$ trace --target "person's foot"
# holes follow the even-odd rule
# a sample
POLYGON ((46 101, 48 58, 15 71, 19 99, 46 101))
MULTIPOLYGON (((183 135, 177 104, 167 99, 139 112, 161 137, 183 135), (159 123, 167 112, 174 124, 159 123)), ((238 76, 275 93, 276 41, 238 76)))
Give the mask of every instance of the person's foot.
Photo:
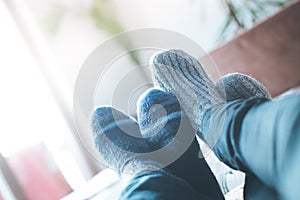
POLYGON ((146 139, 146 141, 152 151, 157 151, 161 150, 160 155, 165 155, 160 158, 168 160, 173 157, 173 162, 169 164, 161 161, 161 163, 167 164, 164 169, 172 174, 185 180, 197 191, 213 199, 224 199, 222 193, 216 180, 208 165, 203 157, 199 158, 199 153, 201 153, 198 143, 195 137, 195 131, 186 117, 181 110, 180 104, 175 95, 154 88, 145 92, 139 99, 137 111, 141 133, 146 139))
POLYGON ((159 164, 144 157, 144 154, 151 151, 148 145, 142 137, 140 133, 139 127, 137 122, 133 119, 126 115, 120 111, 111 107, 100 107, 96 109, 91 118, 91 127, 94 137, 96 147, 101 157, 103 162, 109 167, 117 171, 121 175, 124 173, 135 174, 141 172, 146 171, 161 170, 159 164))
POLYGON ((203 127, 201 126, 203 115, 210 109, 215 106, 225 102, 225 96, 218 90, 213 82, 209 77, 197 59, 180 50, 170 50, 155 54, 151 59, 150 63, 153 69, 153 75, 156 83, 164 90, 174 93, 179 100, 184 111, 194 128, 198 130, 198 136, 203 140, 203 127))
POLYGON ((216 86, 221 92, 225 91, 226 97, 226 101, 231 101, 241 99, 246 99, 255 97, 256 98, 262 98, 271 99, 271 96, 266 88, 259 82, 253 78, 244 74, 238 73, 231 73, 220 78, 216 85, 216 86))
POLYGON ((197 135, 205 141, 204 137, 206 128, 207 127, 201 126, 203 116, 205 112, 216 106, 232 100, 252 98, 253 97, 270 99, 271 97, 266 88, 259 82, 249 76, 238 73, 235 73, 224 76, 218 81, 217 85, 215 85, 197 59, 180 50, 169 50, 154 55, 150 61, 150 64, 153 65, 153 74, 156 84, 165 91, 173 92, 178 98, 181 103, 182 108, 194 127, 198 130, 197 135))

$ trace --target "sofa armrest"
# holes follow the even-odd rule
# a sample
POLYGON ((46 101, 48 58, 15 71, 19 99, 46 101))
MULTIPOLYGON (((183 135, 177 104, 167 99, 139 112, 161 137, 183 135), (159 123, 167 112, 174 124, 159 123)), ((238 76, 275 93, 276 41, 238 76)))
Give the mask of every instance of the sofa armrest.
MULTIPOLYGON (((231 41, 211 52, 209 55, 218 67, 219 73, 222 75, 234 72, 239 72, 253 76, 267 87, 273 97, 278 95, 287 90, 300 84, 300 27, 299 23, 300 19, 300 2, 297 1, 266 20, 240 35, 231 41)), ((219 76, 215 68, 206 62, 206 58, 200 58, 200 60, 204 62, 204 65, 215 81, 219 76)))

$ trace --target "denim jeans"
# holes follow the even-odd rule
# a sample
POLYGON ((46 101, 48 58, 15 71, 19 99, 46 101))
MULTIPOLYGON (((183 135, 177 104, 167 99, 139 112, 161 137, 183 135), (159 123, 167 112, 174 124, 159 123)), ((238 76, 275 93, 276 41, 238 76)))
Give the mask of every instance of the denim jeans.
POLYGON ((188 183, 181 179, 169 174, 162 172, 145 172, 136 175, 132 178, 127 186, 123 191, 121 195, 120 200, 144 200, 142 199, 149 200, 181 200, 185 199, 190 200, 196 200, 201 199, 206 200, 210 200, 210 198, 206 196, 202 195, 193 189, 188 183))
MULTIPOLYGON (((246 172, 245 192, 244 193, 245 199, 279 199, 296 200, 300 199, 300 95, 294 95, 271 101, 264 99, 253 98, 253 99, 233 101, 217 107, 206 113, 204 117, 204 126, 211 127, 209 130, 218 134, 218 139, 212 148, 217 157, 222 161, 231 167, 246 172)), ((146 172, 139 174, 132 178, 128 185, 123 191, 121 195, 121 199, 168 199, 176 200, 183 199, 212 199, 202 194, 206 191, 196 191, 191 188, 188 183, 183 180, 168 174, 160 172, 146 172)), ((188 170, 187 173, 193 173, 188 170)))

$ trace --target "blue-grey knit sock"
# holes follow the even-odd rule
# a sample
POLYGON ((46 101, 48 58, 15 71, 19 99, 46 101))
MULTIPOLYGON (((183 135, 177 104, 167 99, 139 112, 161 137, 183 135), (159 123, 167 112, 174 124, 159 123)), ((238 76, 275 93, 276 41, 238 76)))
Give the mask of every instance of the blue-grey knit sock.
POLYGON ((203 139, 203 132, 201 124, 204 113, 216 105, 225 103, 225 96, 218 90, 197 59, 180 50, 169 50, 154 55, 150 61, 153 66, 153 75, 156 83, 164 90, 174 93, 179 100, 186 115, 189 119, 193 127, 198 130, 198 136, 203 139))
POLYGON ((271 99, 271 96, 266 88, 259 82, 253 78, 249 76, 239 73, 231 73, 220 78, 216 85, 219 90, 221 91, 225 91, 226 95, 226 99, 227 101, 231 101, 239 99, 246 99, 254 97, 258 98, 262 98, 271 99))
POLYGON ((107 166, 112 168, 117 171, 120 175, 124 173, 133 174, 145 171, 149 171, 160 170, 161 166, 153 160, 149 160, 143 155, 151 151, 148 145, 142 137, 139 128, 138 123, 133 119, 124 114, 120 111, 111 107, 100 107, 96 109, 91 118, 91 128, 94 136, 95 142, 96 147, 101 157, 107 166))
MULTIPOLYGON (((175 157, 173 162, 165 167, 166 170, 179 177, 185 180, 197 191, 213 199, 224 199, 218 184, 214 176, 204 158, 199 158, 199 153, 201 151, 195 137, 195 131, 192 127, 187 117, 184 116, 179 103, 175 95, 153 88, 145 92, 140 98, 137 107, 138 120, 142 134, 146 139, 147 143, 153 152, 164 148, 165 156, 166 160, 179 153, 179 158, 175 157)), ((159 154, 164 154, 163 152, 159 154)))

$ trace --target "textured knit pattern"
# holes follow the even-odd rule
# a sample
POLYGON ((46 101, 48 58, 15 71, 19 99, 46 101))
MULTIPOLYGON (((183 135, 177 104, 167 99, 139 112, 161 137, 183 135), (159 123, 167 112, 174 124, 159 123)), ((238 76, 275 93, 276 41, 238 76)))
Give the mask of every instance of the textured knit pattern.
POLYGON ((160 168, 157 163, 148 160, 143 157, 143 153, 150 152, 150 148, 142 137, 140 133, 138 124, 135 120, 131 118, 119 111, 111 107, 99 107, 93 114, 91 121, 91 128, 94 136, 95 142, 96 147, 101 157, 107 166, 112 168, 120 174, 125 173, 133 174, 145 171, 149 171, 156 170, 160 168))
MULTIPOLYGON (((160 90, 156 89, 149 89, 141 96, 138 102, 137 107, 137 112, 139 125, 141 130, 141 134, 146 138, 149 145, 152 150, 156 150, 161 148, 170 143, 175 136, 178 131, 181 122, 181 118, 182 112, 178 101, 176 97, 172 94, 168 94, 160 90)), ((192 128, 190 132, 186 134, 194 134, 192 128)))
POLYGON ((165 147, 167 152, 166 156, 170 157, 175 152, 184 149, 181 153, 179 158, 169 165, 165 167, 165 169, 176 176, 185 180, 197 191, 201 191, 202 194, 214 199, 223 199, 222 193, 214 176, 204 158, 199 158, 200 148, 195 137, 195 131, 192 127, 187 117, 184 116, 179 103, 175 95, 158 89, 153 88, 145 92, 139 99, 137 107, 138 120, 142 134, 146 139, 148 146, 154 151, 165 147), (189 137, 192 139, 187 144, 185 140, 189 137), (182 146, 187 146, 186 148, 182 148, 182 146))
POLYGON ((239 99, 246 99, 255 97, 258 98, 262 98, 271 99, 271 96, 266 88, 259 82, 253 78, 249 76, 239 73, 233 73, 222 77, 216 84, 217 88, 221 91, 225 91, 226 95, 226 99, 227 101, 231 101, 239 99))
POLYGON ((225 102, 225 97, 221 94, 198 61, 198 60, 191 56, 180 50, 169 50, 154 55, 149 63, 153 65, 153 75, 156 83, 164 90, 174 93, 180 102, 183 110, 191 122, 193 127, 201 132, 201 123, 203 115, 206 111, 214 106, 225 102))

